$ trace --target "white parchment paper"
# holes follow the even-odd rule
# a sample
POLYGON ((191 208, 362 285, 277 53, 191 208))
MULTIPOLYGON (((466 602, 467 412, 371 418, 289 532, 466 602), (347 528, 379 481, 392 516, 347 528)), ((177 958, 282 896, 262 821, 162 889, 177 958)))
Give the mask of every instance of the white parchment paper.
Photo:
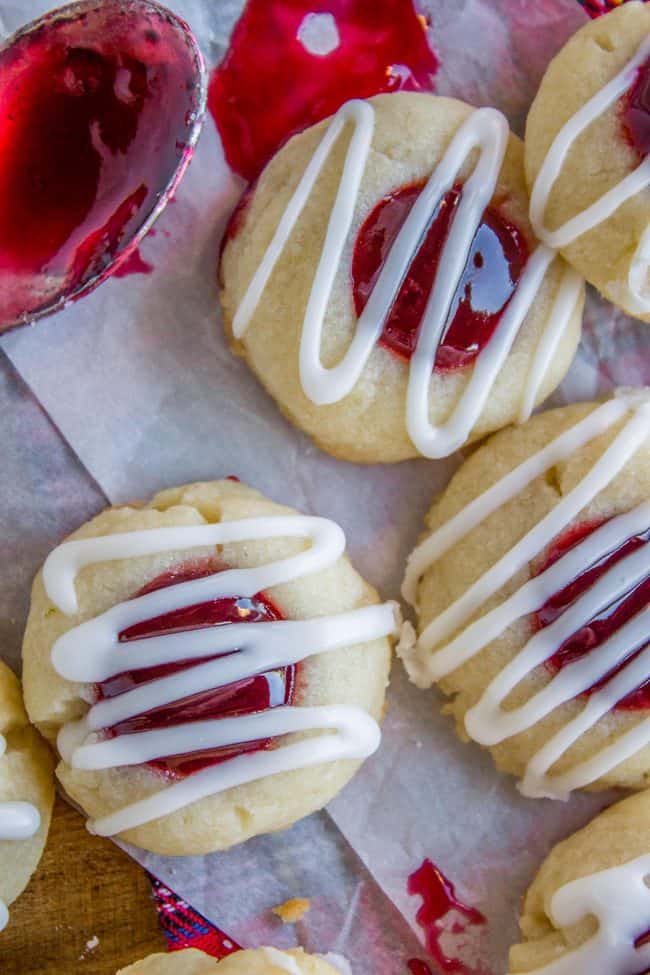
MULTIPOLYGON (((242 185, 226 168, 214 125, 208 120, 187 177, 141 250, 155 272, 106 282, 97 292, 53 318, 4 337, 0 344, 96 483, 79 500, 78 523, 106 496, 113 503, 147 496, 165 485, 235 474, 280 501, 341 522, 356 566, 388 597, 397 597, 405 558, 419 534, 423 514, 459 459, 368 468, 337 462, 316 449, 284 420, 241 362, 230 356, 221 328, 215 279, 219 237, 242 185)), ((462 947, 463 957, 478 971, 503 972, 508 944, 515 940, 517 903, 550 845, 586 821, 605 799, 579 796, 567 804, 524 800, 477 747, 459 743, 434 694, 413 689, 395 664, 381 750, 328 809, 278 836, 260 838, 226 854, 174 860, 129 852, 242 944, 302 942, 307 948, 347 953, 357 975, 402 972, 407 959, 417 953, 415 913, 419 902, 406 894, 406 877, 428 856, 456 883, 459 894, 486 914, 489 923, 462 947), (297 928, 283 928, 268 912, 273 905, 295 895, 312 897, 312 910, 297 928)), ((549 58, 586 18, 575 0, 428 0, 433 42, 441 61, 437 91, 503 109, 518 132, 549 58)), ((650 329, 629 320, 591 293, 580 352, 555 402, 592 397, 617 384, 650 383, 650 329)), ((233 0, 168 0, 168 5, 190 21, 210 65, 218 61, 241 3, 233 0)), ((0 1, 0 20, 8 31, 50 6, 47 0, 0 1)), ((0 493, 13 490, 0 473, 0 493)))

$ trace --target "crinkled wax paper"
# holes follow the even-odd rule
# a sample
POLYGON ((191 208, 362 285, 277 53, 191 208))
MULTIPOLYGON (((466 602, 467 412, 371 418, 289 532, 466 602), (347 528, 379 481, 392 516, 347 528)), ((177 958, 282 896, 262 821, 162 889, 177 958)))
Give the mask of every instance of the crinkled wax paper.
MULTIPOLYGON (((397 597, 405 556, 414 543, 431 498, 445 484, 458 461, 418 461, 390 467, 359 467, 330 459, 287 423, 242 364, 230 355, 221 328, 215 278, 218 243, 227 216, 243 186, 226 168, 213 122, 208 120, 187 176, 141 252, 154 269, 152 274, 110 280, 92 295, 53 318, 3 337, 0 345, 88 472, 76 468, 33 401, 22 403, 25 427, 4 437, 12 446, 0 483, 12 549, 27 545, 19 572, 5 559, 14 619, 23 618, 29 572, 55 538, 102 505, 102 493, 112 502, 125 502, 178 482, 236 474, 278 500, 338 520, 344 527, 355 564, 388 597, 397 597)), ((395 664, 381 749, 330 808, 280 835, 256 839, 233 851, 204 858, 168 859, 129 852, 243 944, 302 942, 307 948, 347 953, 357 975, 402 972, 406 959, 418 953, 415 916, 419 901, 406 895, 406 878, 427 856, 455 882, 460 895, 485 913, 489 922, 464 949, 482 971, 503 972, 508 944, 516 938, 516 904, 550 845, 587 820, 604 798, 576 797, 567 804, 524 800, 476 746, 459 743, 434 694, 413 689, 395 664), (268 909, 291 896, 310 896, 313 908, 296 928, 282 927, 268 909)), ((428 0, 432 40, 441 62, 437 91, 504 110, 518 133, 547 61, 586 18, 575 0, 428 0)), ((617 384, 650 383, 650 332, 590 293, 582 348, 554 402, 592 397, 617 384)), ((210 0, 169 0, 169 5, 189 21, 211 66, 219 60, 241 3, 210 0)), ((0 0, 2 27, 10 31, 51 4, 0 0)), ((5 418, 14 408, 10 399, 1 404, 5 418)), ((8 645, 17 646, 14 625, 8 645)))

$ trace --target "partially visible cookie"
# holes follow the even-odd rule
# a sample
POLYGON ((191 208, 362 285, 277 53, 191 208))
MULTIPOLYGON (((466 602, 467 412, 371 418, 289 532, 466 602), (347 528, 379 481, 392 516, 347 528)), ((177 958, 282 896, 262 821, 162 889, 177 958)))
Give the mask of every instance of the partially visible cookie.
POLYGON ((605 403, 581 403, 535 415, 526 425, 498 432, 466 460, 428 514, 425 537, 410 559, 404 592, 418 610, 418 635, 407 631, 398 649, 413 680, 422 687, 437 683, 448 698, 446 709, 455 717, 459 734, 488 747, 500 769, 522 778, 520 789, 530 797, 566 798, 573 789, 615 786, 642 789, 650 782, 649 610, 650 592, 650 391, 623 391, 605 403))
POLYGON ((169 953, 158 953, 152 954, 120 970, 116 975, 210 975, 220 969, 218 960, 198 949, 185 949, 169 953))
POLYGON ((292 949, 284 952, 274 948, 261 948, 254 950, 245 950, 236 952, 219 961, 195 949, 188 949, 168 954, 154 954, 121 970, 117 975, 209 975, 213 972, 217 975, 288 975, 340 975, 339 970, 335 969, 322 957, 307 954, 301 949, 292 949))
POLYGON ((54 798, 53 761, 50 750, 34 728, 29 725, 22 701, 20 684, 10 669, 0 660, 0 929, 4 927, 8 919, 7 908, 25 888, 41 857, 47 837, 54 798))
POLYGON ((549 244, 561 247, 562 255, 609 299, 630 314, 650 322, 650 171, 650 114, 647 95, 650 66, 650 6, 641 2, 625 2, 618 9, 585 24, 550 62, 528 115, 525 140, 525 170, 531 193, 531 218, 539 236, 549 244), (551 233, 596 204, 594 228, 575 234, 568 227, 565 241, 547 238, 539 223, 551 233), (640 178, 609 215, 603 204, 604 195, 621 192, 624 179, 628 184, 636 170, 640 178), (555 139, 567 150, 565 158, 555 163, 550 151, 555 139), (587 103, 611 89, 614 97, 590 110, 587 103), (589 112, 590 123, 578 134, 577 113, 589 112), (611 86, 627 65, 631 65, 616 93, 611 86), (570 130, 560 131, 573 120, 570 130))
POLYGON ((556 846, 543 863, 524 900, 520 926, 524 940, 510 949, 509 975, 533 972, 548 975, 625 975, 630 972, 641 973, 650 969, 650 890, 647 885, 650 874, 650 791, 644 791, 612 806, 598 816, 587 826, 556 846))

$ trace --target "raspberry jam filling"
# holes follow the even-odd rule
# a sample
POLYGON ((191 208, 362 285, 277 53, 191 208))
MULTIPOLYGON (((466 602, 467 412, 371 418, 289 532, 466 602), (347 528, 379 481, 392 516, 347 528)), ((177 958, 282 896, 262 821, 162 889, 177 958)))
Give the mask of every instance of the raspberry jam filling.
MULTIPOLYGON (((554 673, 592 652, 597 652, 598 648, 626 623, 650 604, 650 575, 639 584, 610 605, 567 639, 559 649, 547 662, 547 667, 554 673)), ((645 533, 628 538, 620 546, 586 569, 567 586, 548 600, 535 615, 535 627, 540 629, 552 623, 619 561, 648 543, 650 536, 650 527, 645 533)), ((539 571, 541 573, 600 526, 604 522, 588 522, 571 527, 553 543, 539 571)), ((650 708, 650 674, 648 680, 617 703, 615 708, 625 710, 638 710, 650 708)), ((646 648, 643 646, 634 651, 625 662, 609 672, 585 693, 590 694, 600 689, 646 648)))
MULTIPOLYGON (((454 885, 431 860, 425 859, 417 870, 408 877, 407 891, 411 896, 420 896, 422 903, 416 914, 416 921, 423 930, 427 949, 439 967, 440 971, 457 975, 475 975, 458 957, 451 957, 443 948, 441 940, 446 932, 456 935, 463 934, 469 926, 484 925, 487 920, 478 909, 465 904, 457 897, 454 885), (449 916, 456 916, 451 925, 444 923, 449 916)), ((426 964, 413 958, 407 965, 412 975, 426 975, 431 972, 426 964)))
MULTIPOLYGON (((105 734, 110 737, 153 730, 189 722, 252 714, 293 702, 297 667, 289 666, 241 680, 227 686, 202 692, 144 713, 106 729, 105 734)), ((264 594, 260 593, 251 598, 239 597, 222 598, 181 609, 135 625, 123 631, 119 638, 121 643, 165 633, 180 633, 206 627, 231 623, 257 623, 283 619, 281 612, 264 594)), ((146 763, 152 768, 172 778, 180 778, 239 755, 268 748, 273 740, 265 739, 236 745, 162 758, 146 763)), ((142 684, 187 669, 198 661, 182 660, 175 663, 128 671, 96 685, 97 700, 109 699, 142 684)), ((224 569, 223 565, 203 562, 188 563, 161 575, 135 595, 140 596, 168 586, 204 577, 224 569)), ((201 658, 203 664, 213 658, 201 658)))
MULTIPOLYGON (((465 268, 452 302, 448 324, 436 354, 434 368, 438 371, 451 371, 470 365, 492 337, 522 274, 528 257, 528 246, 522 233, 500 213, 498 207, 489 206, 475 236, 465 268)), ((456 186, 443 197, 434 215, 425 238, 413 260, 386 320, 380 340, 381 344, 408 361, 414 352, 427 302, 433 287, 443 246, 449 234, 462 192, 462 186, 456 186)), ((369 298, 389 251, 424 185, 419 183, 403 187, 382 199, 365 220, 355 242, 352 264, 353 297, 357 316, 361 313, 369 298)))
POLYGON ((18 39, 0 54, 0 325, 37 312, 55 300, 62 290, 72 296, 108 268, 156 206, 187 152, 197 94, 191 50, 178 25, 159 11, 109 0, 85 13, 49 21, 18 39))
POLYGON ((627 140, 636 150, 640 157, 644 157, 650 153, 650 58, 638 70, 635 81, 624 100, 622 114, 622 120, 627 140))
POLYGON ((248 180, 256 178, 267 162, 290 136, 333 114, 346 100, 401 90, 431 91, 438 63, 427 42, 425 17, 416 14, 412 0, 309 0, 249 0, 233 32, 228 51, 211 78, 208 103, 223 142, 226 159, 232 168, 248 180))

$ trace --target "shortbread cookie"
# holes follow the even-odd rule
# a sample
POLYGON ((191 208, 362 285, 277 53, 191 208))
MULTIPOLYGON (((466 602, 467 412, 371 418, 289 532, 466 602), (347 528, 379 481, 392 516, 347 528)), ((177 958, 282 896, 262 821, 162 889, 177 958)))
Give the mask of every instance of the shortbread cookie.
POLYGON ((361 760, 377 748, 395 618, 394 605, 382 603, 344 557, 345 538, 336 524, 276 505, 242 483, 229 480, 180 487, 162 492, 145 505, 109 509, 78 530, 50 556, 35 582, 23 650, 26 703, 32 719, 57 746, 62 759, 56 772, 67 794, 91 816, 90 828, 103 835, 119 835, 139 846, 165 854, 196 854, 224 848, 257 834, 280 829, 326 804, 352 776, 361 760))
POLYGON ((650 791, 645 791, 612 806, 598 816, 586 827, 555 847, 543 864, 525 898, 520 925, 524 942, 511 947, 509 974, 534 973, 546 975, 625 975, 650 971, 650 890, 647 885, 650 874, 650 791))
POLYGON ((446 709, 455 716, 459 733, 489 747, 500 770, 522 777, 521 790, 525 795, 564 798, 574 789, 613 786, 642 788, 650 777, 650 647, 647 643, 650 626, 650 391, 623 391, 603 404, 580 404, 539 414, 522 427, 505 430, 494 436, 464 463, 428 515, 426 536, 409 560, 404 593, 418 608, 418 637, 406 630, 399 651, 413 680, 423 687, 437 682, 449 699, 446 709))
POLYGON ((221 297, 227 333, 282 411, 326 450, 342 458, 362 462, 397 461, 416 456, 444 457, 465 443, 525 416, 554 389, 569 367, 579 339, 583 297, 583 281, 547 248, 539 248, 529 223, 521 143, 509 133, 507 120, 494 109, 477 110, 457 100, 414 93, 398 93, 348 103, 333 117, 290 139, 272 160, 240 206, 227 233, 221 261, 221 297))
POLYGON ((8 907, 26 887, 40 860, 47 837, 54 798, 53 760, 49 748, 27 721, 18 680, 7 666, 0 661, 0 931, 8 921, 8 907))
POLYGON ((262 948, 254 950, 245 950, 236 952, 219 961, 200 951, 193 949, 188 949, 167 954, 154 954, 120 971, 116 975, 212 975, 288 975, 340 975, 340 971, 334 968, 321 956, 308 955, 300 949, 292 949, 284 952, 274 948, 262 948))
POLYGON ((641 2, 631 2, 585 25, 569 41, 549 65, 528 116, 525 144, 526 173, 531 191, 531 219, 537 235, 551 247, 559 247, 564 257, 608 298, 629 313, 650 322, 650 88, 650 6, 641 2))

